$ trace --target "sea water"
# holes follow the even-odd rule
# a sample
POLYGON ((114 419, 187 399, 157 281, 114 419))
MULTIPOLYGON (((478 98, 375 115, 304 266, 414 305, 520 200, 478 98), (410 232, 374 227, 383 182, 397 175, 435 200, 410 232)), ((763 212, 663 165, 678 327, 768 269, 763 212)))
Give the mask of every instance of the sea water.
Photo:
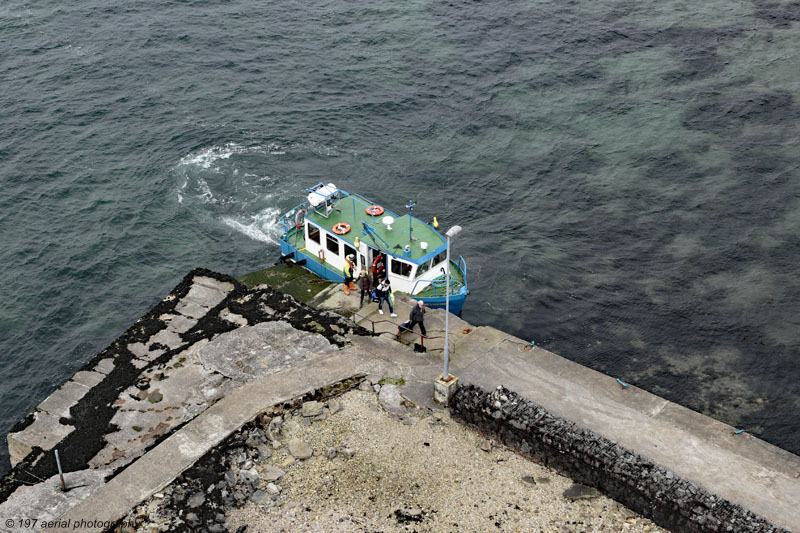
POLYGON ((800 133, 800 1, 458 1, 272 2, 191 0, 182 2, 85 0, 71 2, 7 0, 0 5, 0 375, 0 434, 6 431, 166 294, 191 268, 200 266, 236 275, 269 266, 279 258, 277 215, 303 200, 305 188, 322 181, 359 193, 398 213, 412 199, 418 217, 465 228, 454 242, 454 251, 466 259, 471 293, 462 315, 470 322, 495 326, 559 354, 707 414, 792 451, 800 452, 798 349, 800 345, 800 236, 800 133))

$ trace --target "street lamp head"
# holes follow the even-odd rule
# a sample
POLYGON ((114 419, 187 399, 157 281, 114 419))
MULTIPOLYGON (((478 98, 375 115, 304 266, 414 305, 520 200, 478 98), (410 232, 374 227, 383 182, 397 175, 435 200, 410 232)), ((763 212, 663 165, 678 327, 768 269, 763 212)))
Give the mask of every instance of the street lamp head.
POLYGON ((449 238, 453 238, 460 233, 462 229, 461 226, 456 225, 452 227, 446 232, 446 236, 449 238))

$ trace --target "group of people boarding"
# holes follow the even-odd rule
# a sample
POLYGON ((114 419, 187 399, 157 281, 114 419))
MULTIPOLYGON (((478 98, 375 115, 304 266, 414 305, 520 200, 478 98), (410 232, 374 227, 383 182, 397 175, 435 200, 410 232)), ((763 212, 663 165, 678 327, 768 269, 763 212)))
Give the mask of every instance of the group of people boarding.
MULTIPOLYGON (((378 256, 372 264, 372 277, 363 269, 358 278, 360 293, 360 307, 363 307, 365 296, 370 300, 377 299, 379 314, 383 315, 383 302, 385 301, 388 306, 391 317, 398 317, 394 311, 392 302, 393 298, 391 284, 386 272, 382 257, 378 256)), ((405 330, 412 330, 415 324, 419 324, 422 335, 426 335, 426 330, 423 322, 425 310, 424 303, 421 299, 412 309, 409 316, 409 320, 400 325, 398 329, 398 335, 405 330)), ((348 288, 355 290, 353 284, 355 268, 355 257, 351 255, 346 258, 345 265, 345 292, 349 294, 348 288)))

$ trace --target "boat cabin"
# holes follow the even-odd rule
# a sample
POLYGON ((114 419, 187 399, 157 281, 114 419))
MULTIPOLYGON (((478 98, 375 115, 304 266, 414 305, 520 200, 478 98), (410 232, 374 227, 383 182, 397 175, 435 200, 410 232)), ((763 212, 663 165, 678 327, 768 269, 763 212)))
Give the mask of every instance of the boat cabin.
MULTIPOLYGON (((320 184, 308 190, 307 202, 284 215, 285 220, 294 219, 294 231, 288 230, 282 239, 317 265, 305 264, 308 268, 327 279, 342 280, 346 257, 352 255, 356 266, 355 277, 364 269, 372 276, 372 266, 381 260, 394 290, 414 295, 430 289, 437 278, 442 280, 447 270, 445 238, 432 226, 408 214, 398 215, 370 202, 366 198, 339 190, 333 183, 320 184)), ((458 282, 459 268, 451 269, 451 276, 458 282)), ((440 283, 439 294, 443 293, 445 287, 440 283)))

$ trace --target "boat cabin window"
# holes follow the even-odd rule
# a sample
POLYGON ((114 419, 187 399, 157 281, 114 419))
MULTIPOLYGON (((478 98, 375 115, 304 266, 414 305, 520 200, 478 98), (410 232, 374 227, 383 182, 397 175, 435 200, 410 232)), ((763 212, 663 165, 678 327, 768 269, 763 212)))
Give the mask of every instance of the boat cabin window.
POLYGON ((417 277, 419 277, 429 270, 430 266, 430 261, 427 261, 426 263, 420 264, 418 268, 417 277))
POLYGON ((435 267, 446 260, 446 251, 444 251, 439 254, 433 258, 431 267, 435 267))
POLYGON ((307 224, 307 238, 315 243, 320 244, 320 229, 312 224, 307 224))
POLYGON ((413 269, 413 265, 393 258, 391 264, 391 272, 394 274, 405 277, 410 277, 411 273, 413 269))
POLYGON ((349 245, 345 243, 344 246, 344 257, 346 257, 352 254, 355 258, 356 254, 356 250, 352 247, 349 245))
POLYGON ((335 255, 339 255, 339 240, 331 235, 326 235, 326 244, 328 251, 335 255))

